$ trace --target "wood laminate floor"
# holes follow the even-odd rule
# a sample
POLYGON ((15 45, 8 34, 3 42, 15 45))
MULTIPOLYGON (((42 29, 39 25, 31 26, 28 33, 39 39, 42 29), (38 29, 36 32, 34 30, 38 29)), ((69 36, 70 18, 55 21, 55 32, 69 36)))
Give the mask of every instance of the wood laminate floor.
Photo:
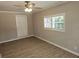
POLYGON ((6 57, 11 58, 76 58, 77 56, 70 53, 61 49, 50 44, 37 38, 33 37, 29 37, 29 38, 22 39, 14 41, 1 44, 0 45, 0 49, 2 50, 0 50, 2 54, 2 57, 5 58, 5 57, 8 58, 6 57))

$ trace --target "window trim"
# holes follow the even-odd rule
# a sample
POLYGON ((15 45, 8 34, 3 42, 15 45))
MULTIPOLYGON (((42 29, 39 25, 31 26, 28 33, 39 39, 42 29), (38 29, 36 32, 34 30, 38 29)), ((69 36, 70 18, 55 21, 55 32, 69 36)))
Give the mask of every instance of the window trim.
POLYGON ((57 14, 48 16, 44 16, 44 18, 47 17, 53 17, 60 16, 64 16, 64 28, 62 29, 50 28, 46 28, 44 27, 45 30, 52 30, 61 32, 65 32, 65 13, 61 13, 57 14))

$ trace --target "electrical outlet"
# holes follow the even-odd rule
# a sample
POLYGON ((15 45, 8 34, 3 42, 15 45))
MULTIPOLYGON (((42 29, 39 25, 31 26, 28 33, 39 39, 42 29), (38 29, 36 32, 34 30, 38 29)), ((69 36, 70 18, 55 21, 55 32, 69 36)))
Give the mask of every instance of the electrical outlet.
POLYGON ((77 50, 79 48, 76 46, 74 46, 74 49, 77 50))
POLYGON ((79 52, 79 47, 78 46, 74 46, 74 52, 75 50, 78 54, 79 52))

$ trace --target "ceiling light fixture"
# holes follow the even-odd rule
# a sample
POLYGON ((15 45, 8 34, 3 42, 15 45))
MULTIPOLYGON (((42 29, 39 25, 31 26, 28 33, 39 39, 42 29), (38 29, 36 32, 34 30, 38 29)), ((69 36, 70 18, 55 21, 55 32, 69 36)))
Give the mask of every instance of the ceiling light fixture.
POLYGON ((25 12, 32 12, 32 8, 25 8, 25 12))
POLYGON ((25 1, 25 12, 31 12, 32 10, 32 3, 31 5, 29 1, 25 1))

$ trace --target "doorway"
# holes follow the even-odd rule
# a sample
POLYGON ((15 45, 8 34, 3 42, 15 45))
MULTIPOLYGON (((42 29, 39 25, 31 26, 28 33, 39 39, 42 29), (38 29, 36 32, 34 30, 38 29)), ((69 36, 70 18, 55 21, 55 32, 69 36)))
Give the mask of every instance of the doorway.
POLYGON ((27 16, 25 15, 16 15, 16 21, 17 33, 17 38, 23 38, 27 37, 28 33, 27 20, 27 16))

